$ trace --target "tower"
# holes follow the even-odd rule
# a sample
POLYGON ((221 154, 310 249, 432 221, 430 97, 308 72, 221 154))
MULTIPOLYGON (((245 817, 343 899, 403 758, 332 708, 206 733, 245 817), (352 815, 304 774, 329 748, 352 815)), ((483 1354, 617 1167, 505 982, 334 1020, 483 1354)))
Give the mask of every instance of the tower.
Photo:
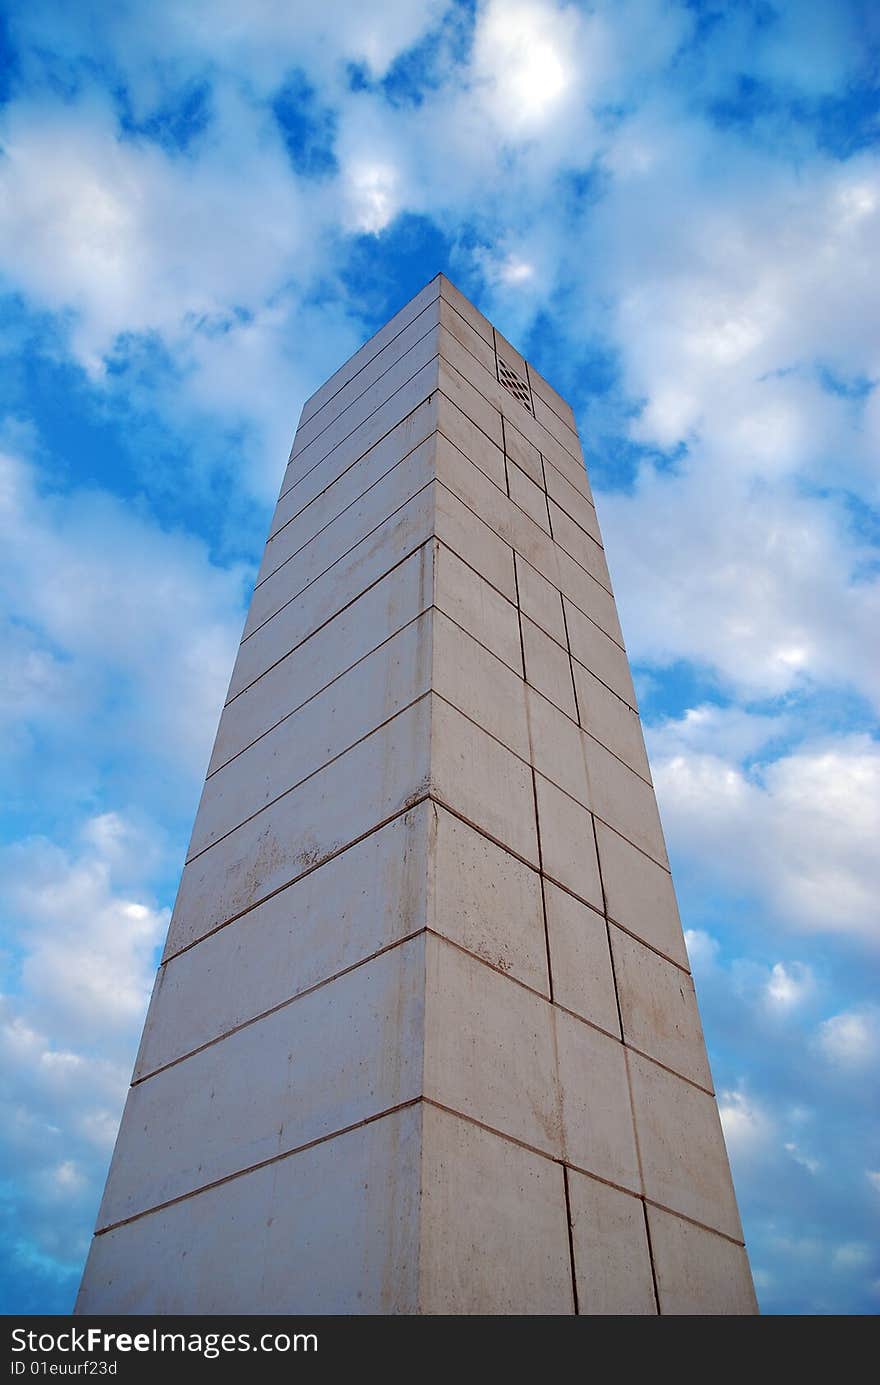
POLYGON ((310 398, 301 416, 222 714, 77 1306, 87 1313, 754 1313, 754 1294, 626 655, 572 410, 444 277, 439 275, 310 398))

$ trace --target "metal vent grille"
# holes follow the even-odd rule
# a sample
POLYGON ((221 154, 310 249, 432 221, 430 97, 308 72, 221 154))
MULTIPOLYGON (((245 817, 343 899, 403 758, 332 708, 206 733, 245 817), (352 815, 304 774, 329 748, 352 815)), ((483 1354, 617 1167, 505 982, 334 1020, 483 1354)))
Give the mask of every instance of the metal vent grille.
POLYGON ((498 362, 499 378, 501 383, 513 396, 519 400, 529 412, 533 412, 532 407, 529 386, 520 376, 499 357, 498 362))

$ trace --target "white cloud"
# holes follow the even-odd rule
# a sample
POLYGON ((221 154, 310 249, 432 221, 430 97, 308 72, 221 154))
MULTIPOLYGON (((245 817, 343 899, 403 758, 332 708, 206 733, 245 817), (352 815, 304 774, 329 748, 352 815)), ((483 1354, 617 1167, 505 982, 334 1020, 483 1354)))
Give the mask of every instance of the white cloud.
POLYGON ((718 1094, 719 1113, 730 1158, 745 1161, 760 1155, 774 1137, 776 1128, 773 1119, 760 1103, 740 1089, 727 1089, 718 1094))
POLYGON ((492 0, 482 9, 475 36, 473 70, 474 80, 484 88, 484 100, 504 139, 527 136, 555 117, 572 95, 576 84, 583 99, 583 76, 573 51, 578 44, 580 20, 577 10, 570 6, 561 8, 534 0, 492 0))
POLYGON ((248 161, 248 197, 242 198, 222 150, 209 151, 197 160, 175 158, 148 140, 119 141, 111 111, 104 105, 8 106, 2 134, 4 156, 0 168, 0 254, 8 275, 47 307, 75 312, 74 344, 77 355, 93 372, 101 372, 103 359, 121 333, 159 332, 170 345, 181 345, 199 322, 226 313, 231 305, 254 310, 296 266, 302 274, 314 261, 315 206, 305 202, 288 170, 280 141, 259 140, 254 113, 240 101, 228 114, 243 127, 238 137, 248 161))
MULTIPOLYGON (((0 128, 0 265, 9 280, 68 324, 73 355, 98 385, 111 357, 134 341, 159 342, 169 352, 179 379, 161 405, 171 419, 193 415, 252 429, 256 435, 236 478, 265 501, 275 495, 302 400, 358 343, 360 328, 348 320, 344 300, 316 309, 309 297, 316 278, 328 273, 327 247, 332 244, 341 209, 340 190, 296 180, 278 133, 265 113, 227 89, 218 100, 217 135, 196 158, 174 155, 146 139, 121 140, 107 103, 11 105, 0 128), (237 171, 246 168, 247 194, 243 196, 237 171)), ((396 211, 393 169, 364 167, 354 177, 359 229, 380 230, 396 211)))
POLYGON ((852 686, 880 707, 880 680, 872 635, 880 621, 880 590, 869 547, 850 529, 848 512, 826 493, 849 490, 877 502, 878 398, 851 398, 828 387, 828 371, 843 384, 880 377, 880 355, 869 325, 880 312, 874 248, 880 228, 880 164, 869 154, 843 163, 814 157, 806 178, 740 143, 727 145, 720 164, 717 133, 649 103, 622 127, 608 156, 615 175, 603 200, 590 212, 581 249, 601 277, 601 289, 569 259, 574 317, 605 322, 619 353, 623 389, 640 407, 629 429, 634 440, 652 447, 686 450, 672 470, 643 465, 631 493, 599 494, 599 510, 628 643, 635 657, 660 664, 686 658, 710 666, 735 695, 756 698, 825 685, 852 686))
POLYGON ((714 966, 717 960, 720 948, 719 941, 703 930, 695 929, 685 929, 685 938, 688 955, 693 970, 698 974, 709 969, 714 966))
POLYGON ((818 1045, 821 1052, 830 1062, 842 1068, 860 1068, 877 1060, 880 1055, 880 1013, 873 1006, 862 1009, 846 1011, 831 1017, 821 1024, 818 1034, 818 1045))
POLYGON ((798 931, 847 934, 875 946, 880 942, 875 919, 879 877, 875 842, 880 838, 880 747, 867 736, 852 736, 804 746, 746 773, 736 762, 707 752, 689 754, 682 751, 652 764, 665 826, 675 853, 703 878, 759 898, 783 922, 798 931))
POLYGON ((599 510, 628 645, 634 658, 663 665, 685 658, 717 671, 725 687, 738 697, 765 698, 822 685, 855 688, 880 708, 880 668, 873 654, 873 633, 880 624, 880 579, 861 575, 869 550, 850 535, 831 502, 804 497, 792 486, 745 485, 718 466, 677 476, 646 470, 634 495, 615 494, 599 496, 599 510))
MULTIPOLYGON (((743 1015, 749 1013, 750 1021, 765 1028, 768 1020, 774 1025, 794 1019, 817 994, 817 982, 812 967, 800 961, 778 961, 769 965, 742 956, 728 962, 723 960, 720 941, 703 929, 686 929, 685 939, 692 968, 701 986, 723 989, 743 1015)), ((793 1121, 798 1113, 793 1110, 788 1113, 793 1121)))
POLYGON ((46 1255, 73 1274, 82 1260, 119 1119, 156 963, 156 949, 167 927, 168 911, 158 907, 140 882, 141 872, 157 850, 153 837, 117 815, 103 814, 83 823, 78 844, 71 849, 35 837, 2 849, 2 899, 15 993, 0 997, 0 1064, 6 1120, 0 1146, 0 1170, 7 1179, 14 1169, 17 1186, 10 1208, 24 1243, 19 1253, 46 1255))
POLYGON ((111 1043, 118 1033, 129 1035, 142 1018, 144 1000, 154 969, 154 950, 167 928, 168 910, 158 910, 113 889, 114 875, 141 880, 157 856, 157 844, 116 814, 103 814, 85 823, 81 853, 75 858, 43 838, 30 839, 2 849, 3 901, 15 925, 16 947, 24 951, 19 981, 29 999, 28 1012, 57 1043, 77 1045, 101 1039, 111 1043))
POLYGON ((711 755, 736 761, 753 756, 768 744, 787 735, 792 727, 792 716, 785 713, 755 713, 734 705, 724 706, 705 703, 685 710, 680 718, 672 718, 647 726, 646 733, 652 758, 667 759, 677 755, 711 755))
POLYGON ((274 90, 291 68, 305 67, 323 81, 344 80, 346 63, 363 63, 373 77, 382 78, 395 59, 436 23, 447 7, 445 0, 383 0, 382 8, 351 0, 331 0, 323 5, 304 6, 284 0, 252 0, 245 12, 236 0, 192 0, 184 6, 159 0, 146 13, 137 6, 119 6, 109 12, 101 0, 81 0, 74 13, 61 12, 51 0, 35 0, 15 16, 14 31, 17 37, 73 56, 105 54, 127 77, 137 99, 139 113, 149 109, 162 96, 169 66, 172 72, 210 76, 216 71, 239 75, 261 93, 274 90))
POLYGON ((509 287, 522 285, 533 279, 535 274, 535 266, 524 259, 509 253, 490 273, 495 275, 500 283, 509 287))
POLYGON ((787 1013, 803 1003, 814 991, 815 982, 811 969, 805 964, 797 962, 786 964, 779 962, 773 965, 765 989, 766 1002, 772 1010, 783 1013, 787 1013))
POLYGON ((620 134, 621 148, 641 141, 653 154, 617 171, 608 196, 596 209, 589 240, 613 282, 611 324, 623 351, 622 362, 631 396, 647 401, 634 429, 639 438, 667 447, 687 438, 732 469, 766 476, 829 461, 823 449, 845 439, 858 450, 859 440, 847 427, 848 405, 823 393, 820 384, 802 370, 820 361, 847 376, 877 365, 877 346, 867 325, 880 299, 872 264, 878 228, 878 164, 871 155, 841 163, 814 159, 806 181, 759 153, 731 145, 723 171, 709 165, 718 140, 710 131, 646 106, 620 134))
POLYGON ((872 1264, 875 1254, 875 1248, 863 1242, 848 1242, 836 1246, 832 1253, 831 1263, 833 1270, 847 1272, 865 1270, 872 1264))
POLYGON ((112 749, 149 756, 189 784, 203 771, 238 639, 245 571, 239 566, 223 569, 211 563, 203 543, 189 535, 163 531, 156 523, 103 492, 82 492, 66 496, 39 490, 39 475, 28 463, 7 454, 0 458, 0 610, 29 636, 19 690, 37 685, 37 701, 18 705, 21 722, 66 738, 66 753, 80 759, 85 748, 94 766, 112 749))
POLYGON ((368 233, 379 233, 389 224, 398 209, 397 187, 399 179, 396 169, 390 164, 372 161, 353 163, 346 169, 349 188, 349 199, 354 230, 368 233))
POLYGON ((822 1166, 820 1162, 802 1151, 795 1142, 789 1141, 784 1144, 784 1148, 794 1161, 810 1173, 815 1175, 820 1171, 822 1166))

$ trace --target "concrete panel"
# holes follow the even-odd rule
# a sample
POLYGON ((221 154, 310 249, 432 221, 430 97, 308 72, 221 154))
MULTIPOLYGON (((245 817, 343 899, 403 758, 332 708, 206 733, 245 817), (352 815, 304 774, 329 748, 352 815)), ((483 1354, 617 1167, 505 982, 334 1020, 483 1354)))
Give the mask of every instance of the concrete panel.
POLYGON ((550 521, 548 515, 547 499, 543 488, 538 486, 530 477, 513 462, 508 461, 508 487, 511 500, 545 531, 550 534, 550 521))
POLYGON ((474 326, 472 321, 465 317, 449 302, 441 297, 440 308, 440 324, 442 329, 450 334, 483 368, 491 373, 495 372, 495 353, 493 344, 474 326))
POLYGON ((606 924, 603 916, 546 880, 544 891, 554 1001, 619 1038, 621 1033, 606 924))
POLYGON ((431 730, 431 792, 442 802, 533 865, 538 865, 537 840, 531 770, 524 762, 450 705, 438 698, 433 698, 431 730))
POLYGON ((536 419, 577 462, 583 460, 577 432, 561 419, 556 412, 539 396, 533 395, 533 406, 536 419))
MULTIPOLYGON (((479 424, 479 418, 474 410, 488 408, 495 414, 511 419, 515 427, 531 440, 535 441, 528 429, 536 429, 535 421, 526 408, 500 383, 494 371, 487 371, 456 341, 446 333, 441 343, 441 379, 445 367, 457 379, 456 388, 460 388, 460 381, 467 381, 468 391, 462 395, 461 408, 479 424)), ((500 416, 498 423, 500 432, 500 416)))
POLYGON ((275 568, 254 590, 245 627, 244 640, 340 559, 378 529, 416 494, 432 481, 434 474, 434 438, 429 438, 419 446, 310 540, 295 554, 275 568))
POLYGON ((577 432, 576 422, 572 408, 567 402, 546 380, 529 361, 528 372, 533 398, 543 400, 569 428, 572 432, 577 432))
POLYGON ((716 1102, 712 1096, 632 1051, 627 1049, 645 1193, 649 1199, 738 1240, 743 1239, 716 1102))
POLYGON ((502 491, 506 491, 506 476, 504 456, 500 448, 468 417, 444 395, 438 392, 436 399, 437 426, 442 435, 490 478, 502 491))
POLYGON ((599 909, 604 907, 590 813, 561 790, 538 774, 535 781, 543 870, 547 875, 599 909))
POLYGON ((614 599, 609 590, 560 547, 556 546, 558 581, 561 592, 622 647, 623 640, 614 599))
POLYGON ((523 673, 522 651, 517 608, 449 548, 437 542, 434 560, 434 599, 436 606, 522 677, 523 673))
POLYGON ((650 782, 650 770, 639 715, 632 708, 578 662, 573 660, 572 667, 576 691, 580 722, 593 738, 599 741, 643 779, 650 782))
MULTIPOLYGON (((361 477, 367 469, 376 477, 399 461, 436 430, 437 418, 436 393, 423 399, 372 446, 362 453, 343 445, 301 479, 284 491, 277 504, 270 528, 269 542, 259 574, 260 580, 276 563, 274 537, 335 487, 348 484, 347 477, 356 467, 361 477)), ((291 483, 296 475, 294 467, 290 474, 291 483)), ((315 532, 322 526, 315 524, 315 532)))
POLYGON ((568 1175, 574 1259, 578 1292, 579 1315, 657 1315, 643 1201, 638 1198, 571 1170, 568 1175))
POLYGON ((576 725, 556 707, 533 688, 527 686, 526 690, 531 750, 531 762, 536 770, 576 799, 586 808, 590 804, 585 765, 580 734, 576 725))
POLYGON ((434 819, 433 867, 430 874, 429 926, 476 956, 544 994, 550 994, 540 879, 535 871, 439 806, 431 803, 434 819))
POLYGON ((513 551, 462 500, 445 485, 437 485, 436 490, 436 508, 434 518, 437 537, 512 602, 516 603, 516 592, 513 551))
POLYGON ((454 308, 494 350, 494 337, 492 325, 456 287, 444 274, 439 276, 440 291, 442 298, 454 308))
POLYGON ((536 688, 576 723, 577 715, 571 666, 567 651, 524 615, 521 622, 526 678, 532 687, 536 688))
POLYGON ((559 472, 549 464, 545 467, 546 486, 548 495, 556 505, 564 511, 587 533, 598 542, 602 542, 601 534, 595 509, 591 502, 559 472))
POLYGON ((587 498, 592 499, 589 483, 582 457, 573 456, 571 452, 561 446, 543 425, 526 414, 526 419, 522 421, 522 429, 526 436, 541 453, 544 459, 545 467, 552 466, 569 480, 571 484, 587 498))
MULTIPOLYGON (((318 479, 321 490, 406 418, 437 389, 437 360, 436 356, 349 432, 329 447, 329 437, 322 436, 329 449, 321 456, 313 456, 307 451, 291 461, 283 482, 280 500, 300 485, 315 471, 319 472, 318 479)), ((346 419, 327 431, 331 435, 343 431, 345 426, 354 420, 346 419)), ((291 500, 295 513, 300 507, 298 498, 294 495, 291 500)), ((365 394, 362 407, 367 408, 371 401, 365 394)))
POLYGON ((466 372, 476 390, 499 409, 505 420, 505 427, 508 420, 519 433, 576 487, 589 498, 589 489, 578 440, 570 436, 565 447, 545 425, 534 417, 531 412, 489 373, 476 364, 469 366, 463 352, 455 350, 455 344, 444 343, 444 354, 454 367, 466 372))
POLYGON ((701 1086, 711 1089, 712 1083, 691 975, 611 925, 611 938, 625 1041, 701 1086))
POLYGON ((228 699, 235 696, 316 631, 386 573, 431 537, 434 525, 434 487, 429 485, 322 575, 303 593, 283 607, 276 615, 241 643, 231 678, 228 699))
POLYGON ((400 465, 419 447, 429 446, 432 433, 428 425, 429 415, 437 412, 422 406, 405 420, 408 427, 401 426, 390 433, 348 468, 269 538, 255 585, 259 587, 274 572, 322 534, 344 513, 400 465), (424 431, 424 436, 402 451, 412 434, 424 431), (425 422, 423 427, 414 427, 412 422, 420 413, 425 422))
POLYGON ((661 1312, 667 1315, 753 1315, 759 1313, 746 1252, 743 1247, 650 1205, 648 1215, 661 1312))
POLYGON ((622 641, 613 596, 578 563, 554 543, 548 534, 496 487, 456 449, 451 447, 440 436, 437 451, 437 475, 446 487, 486 522, 504 542, 513 548, 614 638, 622 641))
POLYGON ((669 865, 653 788, 588 734, 583 732, 589 789, 593 809, 597 817, 613 827, 662 865, 669 865))
POLYGON ((187 1315, 412 1314, 418 1312, 419 1200, 421 1177, 421 1104, 417 1104, 100 1235, 94 1239, 76 1310, 78 1314, 187 1315))
POLYGON ((429 607, 432 599, 434 546, 428 542, 402 562, 228 703, 223 711, 208 771, 209 775, 310 698, 429 607))
MULTIPOLYGON (((512 422, 515 427, 540 449, 540 444, 535 436, 538 426, 530 410, 500 382, 494 366, 488 371, 452 338, 444 337, 442 343, 441 355, 462 377, 466 378, 482 398, 512 422)), ((525 383, 525 370, 518 363, 518 353, 511 349, 506 358, 507 366, 518 373, 525 383)), ((547 436, 545 429, 540 429, 541 436, 547 436)), ((554 439, 550 439, 554 446, 558 446, 554 439)), ((497 344, 499 340, 497 331, 495 337, 497 344)))
POLYGON ((567 646, 561 594, 550 582, 517 554, 515 558, 519 603, 520 608, 526 616, 554 639, 565 650, 567 646))
POLYGON ((590 535, 564 510, 551 497, 547 502, 549 511, 551 531, 556 542, 595 578, 610 590, 611 583, 604 551, 600 541, 590 535))
POLYGON ((602 822, 596 822, 596 829, 600 863, 609 917, 652 946, 687 968, 688 960, 674 891, 668 870, 664 869, 602 822))
POLYGON ((97 1224, 104 1227, 352 1125, 421 1094, 423 1050, 425 937, 423 933, 130 1088, 97 1224))
MULTIPOLYGON (((427 800, 263 902, 242 917, 174 957, 159 970, 135 1068, 136 1080, 212 1041, 424 927, 428 918, 428 842, 435 815, 427 800)), ((517 920, 519 934, 526 934, 528 917, 517 920)), ((505 883, 517 903, 524 893, 505 883)))
POLYGON ((433 625, 433 662, 432 685, 438 694, 524 760, 529 759, 529 734, 526 715, 524 682, 508 666, 439 611, 435 611, 433 625))
MULTIPOLYGON (((436 651, 432 627, 435 613, 428 611, 404 628, 227 763, 206 781, 193 829, 188 860, 196 856, 357 743, 429 690, 436 651)), ((526 737, 524 710, 522 712, 522 737, 526 737)), ((496 660, 511 680, 516 677, 496 660)))
POLYGON ((554 1008, 546 1001, 440 939, 429 936, 426 957, 425 1034, 425 1095, 430 1099, 557 1157, 562 1151, 561 1105, 557 1080, 553 1025, 554 1008))
POLYGON ((313 441, 370 388, 374 385, 434 328, 438 327, 440 302, 436 299, 414 318, 350 380, 317 410, 299 423, 292 456, 297 457, 307 444, 313 441))
POLYGON ((556 1031, 559 1081, 562 1095, 565 1160, 588 1172, 638 1192, 642 1190, 633 1126, 632 1112, 623 1045, 558 1008, 554 1008, 556 1031))
POLYGON ((437 459, 437 476, 444 484, 488 524, 501 539, 515 549, 550 580, 555 582, 558 574, 556 559, 558 550, 547 533, 517 506, 458 450, 448 446, 442 437, 438 440, 437 459))
POLYGON ((539 486, 544 487, 544 471, 540 453, 533 443, 524 438, 521 433, 509 420, 505 419, 504 424, 505 447, 506 455, 512 460, 539 486))
POLYGON ((431 700, 427 696, 203 853, 184 868, 166 945, 166 957, 256 904, 387 819, 410 807, 427 789, 430 780, 431 700))
POLYGON ((637 709, 636 697, 626 654, 622 646, 607 635, 608 634, 569 600, 562 598, 572 656, 615 692, 633 708, 637 709))
POLYGON ((440 295, 440 276, 436 276, 430 282, 361 347, 308 399, 303 407, 300 424, 309 418, 404 330, 407 324, 420 314, 428 304, 434 302, 440 295))
MULTIPOLYGON (((309 441, 300 441, 298 433, 291 456, 291 467, 296 474, 303 476, 357 430, 414 378, 427 368, 433 371, 439 347, 440 334, 439 327, 433 327, 429 331, 347 407, 338 414, 323 431, 309 441)), ((368 446, 378 439, 381 433, 370 439, 368 446)), ((397 411, 397 422, 403 415, 403 411, 397 411)))
POLYGON ((572 1315, 573 1301, 562 1167, 453 1115, 426 1104, 424 1111, 424 1132, 420 1311, 427 1314, 470 1315, 572 1315))
MULTIPOLYGON (((449 358, 454 357, 467 373, 467 354, 446 334, 441 343, 442 354, 439 358, 438 377, 438 388, 458 408, 499 448, 503 448, 503 435, 500 411, 476 388, 467 374, 463 374, 451 364, 449 358)), ((481 376, 487 373, 481 370, 481 376)))
MULTIPOLYGON (((577 456, 562 446, 546 427, 514 400, 509 413, 510 421, 525 438, 543 457, 545 474, 548 466, 552 466, 588 499, 592 500, 589 483, 579 447, 577 456)), ((507 423, 508 414, 504 415, 507 423)))

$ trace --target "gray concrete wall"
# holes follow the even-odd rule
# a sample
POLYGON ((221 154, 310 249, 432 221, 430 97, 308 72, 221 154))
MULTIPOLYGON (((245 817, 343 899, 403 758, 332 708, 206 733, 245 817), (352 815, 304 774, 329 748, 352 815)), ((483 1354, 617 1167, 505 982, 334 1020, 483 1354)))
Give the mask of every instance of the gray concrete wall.
POLYGON ((570 408, 448 281, 438 276, 304 405, 230 683, 78 1303, 78 1312, 197 1312, 623 1314, 755 1312, 752 1286, 634 693, 581 449, 570 408))

